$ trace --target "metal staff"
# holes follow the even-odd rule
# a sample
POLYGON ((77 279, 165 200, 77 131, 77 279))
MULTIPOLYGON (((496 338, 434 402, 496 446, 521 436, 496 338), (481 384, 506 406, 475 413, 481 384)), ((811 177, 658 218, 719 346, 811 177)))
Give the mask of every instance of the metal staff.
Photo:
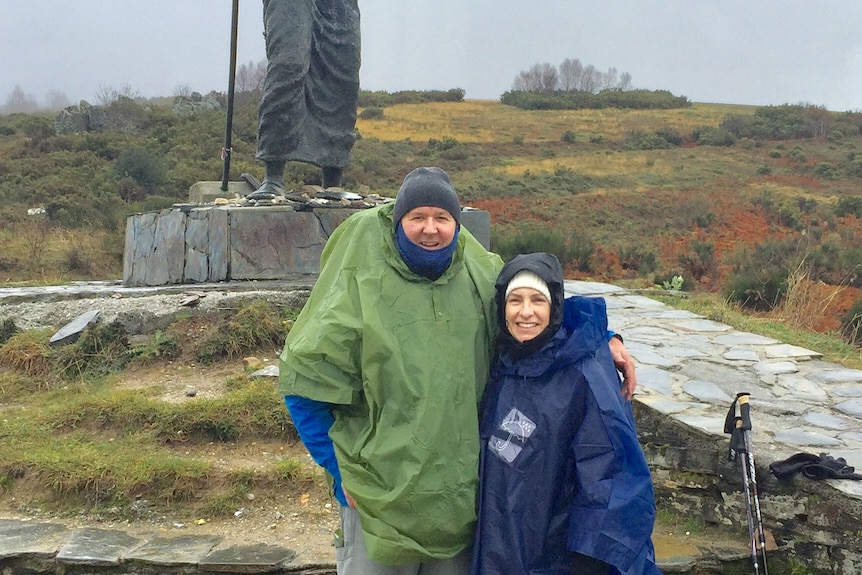
POLYGON ((738 393, 731 405, 725 420, 724 432, 731 434, 729 460, 735 461, 740 453, 745 456, 740 460, 752 557, 755 575, 760 575, 760 568, 758 548, 761 556, 764 575, 768 575, 768 570, 766 558, 766 542, 757 488, 755 463, 751 445, 750 435, 752 427, 750 416, 750 406, 749 402, 750 392, 738 393), (735 412, 738 404, 739 415, 735 412))
POLYGON ((229 81, 227 100, 227 115, 225 135, 225 143, 222 149, 222 158, 224 163, 221 190, 228 191, 229 171, 230 171, 232 123, 235 87, 238 19, 239 0, 233 0, 231 31, 231 45, 229 81))

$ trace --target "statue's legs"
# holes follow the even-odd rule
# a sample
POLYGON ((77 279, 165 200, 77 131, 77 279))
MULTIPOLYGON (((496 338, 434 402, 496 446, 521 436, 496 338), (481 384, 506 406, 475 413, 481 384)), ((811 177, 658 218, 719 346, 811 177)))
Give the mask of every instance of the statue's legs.
POLYGON ((359 87, 360 43, 358 0, 263 0, 266 49, 268 62, 259 111, 258 151, 257 158, 264 161, 267 173, 262 188, 268 185, 284 189, 284 163, 289 160, 310 163, 323 168, 323 186, 339 186, 343 169, 349 164, 351 148, 355 140, 355 126, 359 87))

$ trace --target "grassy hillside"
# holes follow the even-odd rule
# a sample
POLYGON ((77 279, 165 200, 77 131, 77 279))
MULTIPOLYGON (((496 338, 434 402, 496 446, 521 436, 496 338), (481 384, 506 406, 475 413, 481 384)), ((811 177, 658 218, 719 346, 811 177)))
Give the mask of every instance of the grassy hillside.
MULTIPOLYGON (((819 121, 813 138, 738 137, 721 145, 703 145, 702 133, 758 116, 758 107, 705 104, 670 110, 521 110, 492 100, 392 105, 358 120, 353 161, 345 176, 345 187, 394 196, 405 173, 419 165, 438 165, 449 172, 465 203, 490 211, 493 219, 493 247, 505 256, 517 251, 544 249, 561 255, 569 275, 647 288, 680 275, 687 290, 733 294, 766 310, 783 300, 790 271, 831 286, 848 287, 832 317, 846 312, 856 293, 862 231, 862 159, 855 157, 862 140, 857 115, 830 114, 821 109, 805 109, 806 121, 819 121)), ((125 102, 128 131, 53 136, 53 118, 11 116, 0 119, 0 281, 60 281, 121 276, 124 215, 183 201, 194 180, 220 180, 224 114, 213 111, 178 118, 168 108, 125 102), (47 217, 26 216, 26 210, 45 206, 47 217)), ((262 177, 262 167, 255 159, 256 109, 253 101, 238 100, 234 124, 232 177, 246 171, 262 177)), ((289 186, 316 182, 317 170, 300 163, 288 169, 289 186)))

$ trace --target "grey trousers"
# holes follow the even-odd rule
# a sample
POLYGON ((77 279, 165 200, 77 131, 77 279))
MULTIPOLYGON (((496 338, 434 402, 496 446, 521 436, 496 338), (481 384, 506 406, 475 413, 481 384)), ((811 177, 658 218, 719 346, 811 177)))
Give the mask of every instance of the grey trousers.
POLYGON ((257 159, 265 161, 300 161, 323 167, 345 168, 350 162, 350 152, 356 137, 354 132, 359 89, 360 45, 360 15, 357 0, 263 0, 264 31, 267 60, 267 71, 260 100, 257 159))
POLYGON ((419 563, 392 566, 383 564, 370 560, 367 556, 358 513, 349 507, 340 506, 341 526, 344 538, 344 546, 336 548, 337 571, 338 575, 468 575, 470 569, 471 549, 467 548, 453 558, 442 560, 431 560, 419 563))

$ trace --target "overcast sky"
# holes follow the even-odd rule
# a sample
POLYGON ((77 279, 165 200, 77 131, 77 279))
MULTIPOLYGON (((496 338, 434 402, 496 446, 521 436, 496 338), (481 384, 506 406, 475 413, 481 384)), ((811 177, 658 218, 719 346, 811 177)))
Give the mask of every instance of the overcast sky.
MULTIPOLYGON (((371 90, 436 89, 462 88, 471 99, 495 99, 508 89, 519 72, 539 63, 558 65, 568 57, 604 71, 611 67, 631 75, 634 88, 665 89, 694 101, 762 105, 806 102, 838 111, 862 109, 862 0, 449 0, 359 0, 362 17, 362 88, 371 90)), ((2 0, 0 23, 0 107, 17 84, 43 104, 49 90, 61 90, 73 104, 84 98, 94 104, 100 88, 128 86, 143 96, 169 96, 183 84, 202 93, 227 90, 232 0, 2 0)), ((238 63, 265 59, 260 0, 239 0, 238 63)))

